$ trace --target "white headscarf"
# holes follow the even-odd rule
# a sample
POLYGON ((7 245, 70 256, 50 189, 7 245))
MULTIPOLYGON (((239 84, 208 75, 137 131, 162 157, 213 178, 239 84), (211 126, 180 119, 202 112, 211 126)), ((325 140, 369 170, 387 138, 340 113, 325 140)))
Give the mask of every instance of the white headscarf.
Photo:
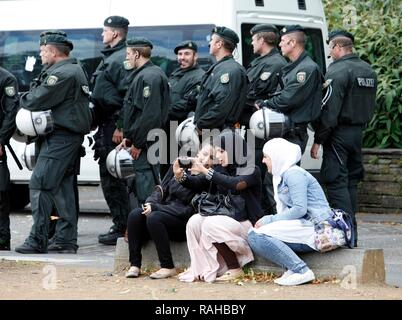
POLYGON ((277 213, 283 212, 286 208, 284 204, 279 200, 278 195, 278 186, 281 182, 283 173, 291 167, 300 161, 301 157, 301 150, 299 145, 290 142, 282 138, 274 138, 265 143, 263 149, 263 154, 269 156, 271 160, 272 164, 272 169, 274 192, 274 196, 276 203, 277 213))

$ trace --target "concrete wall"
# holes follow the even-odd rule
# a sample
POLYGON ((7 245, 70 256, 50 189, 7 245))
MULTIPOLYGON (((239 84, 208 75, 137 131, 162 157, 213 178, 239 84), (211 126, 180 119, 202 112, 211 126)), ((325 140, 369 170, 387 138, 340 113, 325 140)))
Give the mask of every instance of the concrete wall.
POLYGON ((363 149, 363 160, 365 171, 365 179, 359 184, 358 195, 359 212, 374 213, 395 213, 402 214, 402 149, 363 149))

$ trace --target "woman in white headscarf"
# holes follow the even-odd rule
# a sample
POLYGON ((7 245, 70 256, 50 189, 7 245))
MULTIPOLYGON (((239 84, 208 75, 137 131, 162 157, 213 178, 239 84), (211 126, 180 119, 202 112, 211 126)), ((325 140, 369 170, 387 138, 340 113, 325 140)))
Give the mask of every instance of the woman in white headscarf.
POLYGON ((315 230, 314 225, 331 217, 331 210, 321 187, 315 178, 305 170, 296 165, 301 160, 301 151, 299 146, 281 138, 276 138, 269 141, 264 145, 263 152, 264 156, 263 161, 266 165, 268 170, 273 176, 274 191, 277 204, 277 214, 262 217, 248 235, 248 241, 254 252, 282 267, 287 270, 282 276, 274 281, 278 285, 296 285, 309 282, 315 279, 314 273, 308 267, 305 262, 298 257, 295 252, 307 252, 317 250, 314 241, 315 230))

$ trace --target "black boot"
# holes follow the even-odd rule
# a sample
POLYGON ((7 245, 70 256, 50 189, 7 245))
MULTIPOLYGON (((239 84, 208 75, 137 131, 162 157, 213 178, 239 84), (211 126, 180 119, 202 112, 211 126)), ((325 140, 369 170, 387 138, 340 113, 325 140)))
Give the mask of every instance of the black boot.
POLYGON ((116 245, 117 239, 121 237, 124 237, 124 231, 120 231, 116 229, 114 225, 113 227, 111 227, 108 233, 102 234, 98 236, 98 240, 100 244, 101 243, 107 245, 116 245))
POLYGON ((0 239, 0 251, 10 251, 10 240, 4 240, 0 239))

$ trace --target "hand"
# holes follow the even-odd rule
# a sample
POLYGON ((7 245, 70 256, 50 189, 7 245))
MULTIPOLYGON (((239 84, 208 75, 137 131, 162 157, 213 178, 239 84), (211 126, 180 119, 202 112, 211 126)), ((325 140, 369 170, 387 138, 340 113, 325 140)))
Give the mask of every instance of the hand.
POLYGON ((174 161, 173 166, 173 172, 175 176, 175 177, 179 178, 181 177, 183 173, 183 169, 180 166, 178 160, 178 158, 174 161))
POLYGON ((122 130, 116 128, 113 134, 112 141, 116 144, 120 144, 123 140, 123 134, 122 130))
POLYGON ((198 158, 194 158, 194 160, 191 168, 189 169, 192 174, 202 174, 206 175, 208 173, 208 169, 200 162, 199 162, 198 158))
POLYGON ((320 146, 320 144, 314 143, 311 148, 310 153, 311 158, 315 159, 319 159, 318 153, 320 146))
POLYGON ((140 155, 142 150, 137 148, 133 145, 132 145, 130 149, 130 153, 132 157, 134 160, 138 160, 138 159, 140 155))
POLYGON ((254 107, 258 110, 260 110, 263 106, 264 108, 265 104, 264 100, 258 99, 260 100, 256 100, 254 104, 254 107))
POLYGON ((265 215, 256 222, 254 227, 257 228, 258 228, 266 224, 268 224, 272 222, 272 220, 273 216, 271 215, 265 215))
POLYGON ((124 138, 119 145, 118 144, 116 148, 118 151, 121 150, 123 148, 125 149, 129 147, 131 145, 131 141, 129 139, 125 138, 124 138))
POLYGON ((151 212, 151 205, 150 203, 146 203, 142 206, 143 210, 142 214, 145 214, 143 215, 148 216, 151 212))

